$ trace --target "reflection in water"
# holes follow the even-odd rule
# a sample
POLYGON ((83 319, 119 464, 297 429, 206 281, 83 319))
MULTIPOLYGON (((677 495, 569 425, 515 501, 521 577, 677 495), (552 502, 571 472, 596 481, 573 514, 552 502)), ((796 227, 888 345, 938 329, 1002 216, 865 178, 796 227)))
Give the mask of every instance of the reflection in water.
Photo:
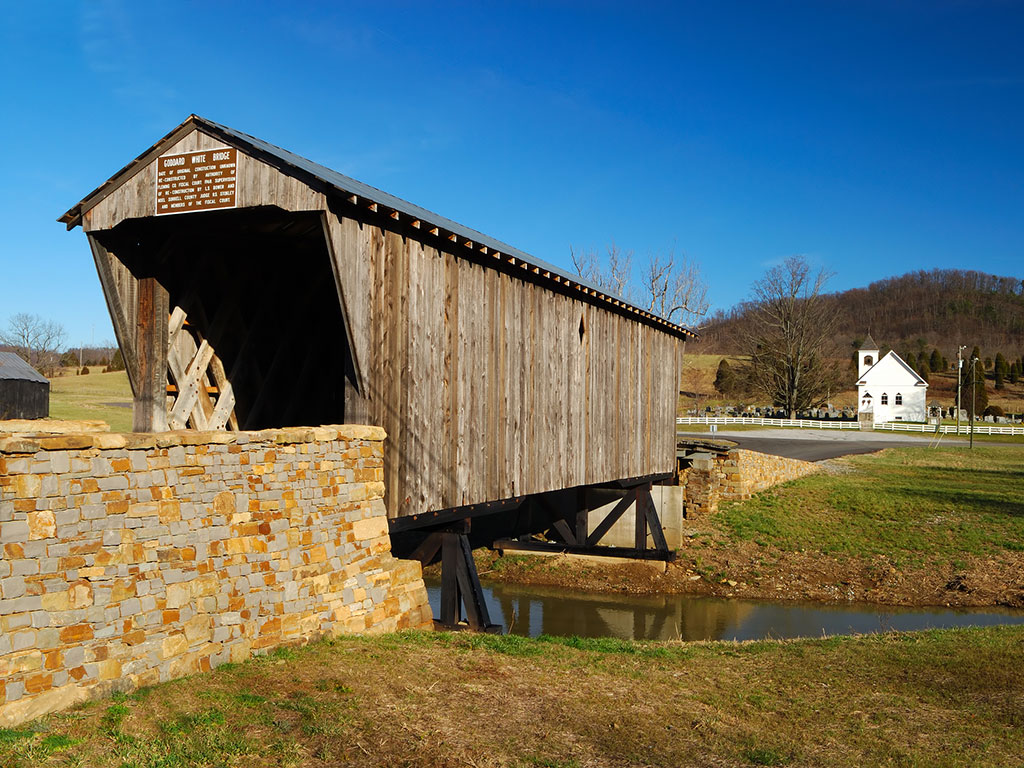
MULTIPOLYGON (((499 623, 513 634, 535 637, 541 634, 568 636, 663 640, 739 640, 800 637, 899 630, 904 631, 933 628, 1003 624, 1024 624, 1024 612, 997 608, 969 611, 933 608, 919 609, 863 604, 826 605, 815 603, 777 602, 678 596, 649 596, 576 593, 560 589, 509 584, 496 584, 483 587, 492 622, 499 623)), ((427 579, 429 598, 435 617, 439 613, 440 581, 427 579)))

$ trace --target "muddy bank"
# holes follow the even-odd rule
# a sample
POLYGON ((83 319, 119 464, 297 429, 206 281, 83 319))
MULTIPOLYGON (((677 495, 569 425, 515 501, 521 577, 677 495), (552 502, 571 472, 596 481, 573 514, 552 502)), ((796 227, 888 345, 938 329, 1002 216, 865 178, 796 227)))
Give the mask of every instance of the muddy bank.
POLYGON ((887 605, 972 607, 993 606, 1024 608, 1024 553, 1010 553, 1000 558, 968 558, 955 563, 896 564, 885 558, 839 558, 812 552, 787 552, 746 542, 725 549, 703 548, 698 551, 681 550, 677 559, 663 570, 646 563, 606 563, 568 557, 503 556, 486 550, 477 551, 477 566, 483 581, 562 587, 582 591, 634 594, 672 594, 778 600, 807 600, 827 602, 869 602, 887 605))

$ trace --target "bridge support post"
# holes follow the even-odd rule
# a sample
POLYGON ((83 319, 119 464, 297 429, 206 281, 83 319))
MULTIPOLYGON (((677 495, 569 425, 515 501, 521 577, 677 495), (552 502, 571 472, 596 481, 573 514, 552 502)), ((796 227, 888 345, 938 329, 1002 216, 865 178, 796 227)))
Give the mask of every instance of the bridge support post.
POLYGON ((491 622, 483 591, 473 557, 469 539, 467 523, 431 534, 441 549, 441 583, 440 617, 434 621, 437 628, 449 630, 469 629, 483 632, 496 633, 501 631, 501 626, 491 622), (465 624, 461 624, 463 607, 465 611, 465 624))

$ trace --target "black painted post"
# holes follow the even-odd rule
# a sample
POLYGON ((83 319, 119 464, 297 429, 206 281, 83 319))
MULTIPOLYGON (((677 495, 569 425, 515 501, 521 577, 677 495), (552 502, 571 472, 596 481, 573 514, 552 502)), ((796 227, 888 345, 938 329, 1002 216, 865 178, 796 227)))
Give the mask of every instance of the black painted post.
POLYGON ((451 532, 442 532, 442 575, 440 617, 440 622, 444 627, 454 628, 460 620, 460 598, 457 572, 458 568, 459 550, 459 534, 451 532))
POLYGON ((638 489, 635 495, 635 503, 634 507, 635 519, 635 548, 638 550, 646 550, 648 529, 645 505, 645 495, 638 489))
POLYGON ((479 631, 485 631, 490 627, 491 622, 473 557, 468 535, 463 534, 458 536, 458 544, 460 551, 457 563, 457 573, 460 591, 466 608, 467 621, 471 629, 479 631))
POLYGON ((586 491, 584 487, 579 487, 576 492, 576 506, 575 533, 576 543, 580 545, 584 545, 588 542, 589 512, 586 502, 586 491))

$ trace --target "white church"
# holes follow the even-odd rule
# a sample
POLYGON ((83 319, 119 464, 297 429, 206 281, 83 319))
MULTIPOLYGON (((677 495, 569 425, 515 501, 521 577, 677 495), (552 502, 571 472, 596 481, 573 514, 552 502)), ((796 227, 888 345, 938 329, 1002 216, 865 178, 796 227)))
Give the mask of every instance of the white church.
POLYGON ((878 346, 869 334, 858 354, 858 372, 859 418, 861 422, 883 423, 893 421, 906 421, 923 422, 927 420, 926 396, 928 384, 903 360, 894 352, 890 351, 880 359, 878 346))

